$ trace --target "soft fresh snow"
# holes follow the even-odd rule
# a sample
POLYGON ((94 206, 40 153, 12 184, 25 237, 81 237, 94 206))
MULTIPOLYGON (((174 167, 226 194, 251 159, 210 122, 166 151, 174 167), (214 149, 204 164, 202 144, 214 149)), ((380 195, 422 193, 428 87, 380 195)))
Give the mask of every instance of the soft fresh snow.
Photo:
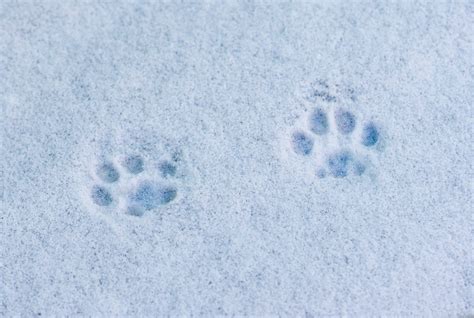
POLYGON ((302 317, 337 316, 453 316, 474 314, 473 209, 473 51, 474 7, 472 1, 376 1, 364 4, 358 1, 228 2, 154 1, 8 1, 0 1, 0 91, 2 147, 0 234, 0 316, 128 316, 132 317, 240 315, 302 317))

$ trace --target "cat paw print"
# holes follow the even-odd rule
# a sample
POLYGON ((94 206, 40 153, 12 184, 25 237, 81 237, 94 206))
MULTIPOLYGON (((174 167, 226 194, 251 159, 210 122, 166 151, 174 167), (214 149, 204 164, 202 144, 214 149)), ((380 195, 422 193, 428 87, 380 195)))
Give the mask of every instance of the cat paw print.
POLYGON ((93 204, 98 207, 118 209, 132 216, 142 216, 147 212, 155 209, 161 206, 169 204, 177 198, 178 193, 178 189, 173 179, 177 177, 179 160, 176 156, 168 159, 159 159, 155 161, 149 158, 146 160, 141 154, 130 154, 132 155, 119 156, 101 160, 95 164, 93 171, 93 176, 95 180, 90 190, 90 198, 93 204))
POLYGON ((92 137, 83 143, 82 151, 78 152, 77 160, 73 172, 81 186, 80 197, 90 212, 104 217, 118 220, 124 217, 141 217, 158 211, 177 202, 187 190, 187 181, 188 172, 186 164, 186 159, 181 147, 183 140, 177 141, 161 136, 152 129, 140 128, 142 129, 132 129, 116 132, 104 132, 97 137, 92 137))
POLYGON ((304 101, 305 110, 302 115, 298 116, 295 125, 290 129, 289 145, 290 151, 296 156, 302 158, 318 178, 324 178, 328 176, 336 178, 344 178, 350 175, 361 176, 371 167, 376 155, 381 136, 379 125, 372 119, 368 119, 358 108, 358 104, 353 90, 341 90, 339 86, 332 87, 323 81, 317 81, 311 88, 304 101))
POLYGON ((113 129, 106 127, 94 129, 93 134, 84 137, 78 144, 70 170, 72 185, 76 188, 77 198, 88 213, 95 217, 102 219, 113 227, 127 225, 128 220, 144 217, 150 217, 157 214, 162 215, 174 207, 181 205, 182 201, 190 190, 191 175, 185 150, 188 141, 184 138, 178 139, 173 136, 164 135, 155 127, 155 123, 131 127, 127 125, 113 129))

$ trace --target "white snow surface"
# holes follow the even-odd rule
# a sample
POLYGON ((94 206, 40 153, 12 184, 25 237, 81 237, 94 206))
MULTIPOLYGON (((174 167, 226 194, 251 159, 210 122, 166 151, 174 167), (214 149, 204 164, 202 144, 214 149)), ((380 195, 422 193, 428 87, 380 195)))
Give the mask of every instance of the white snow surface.
POLYGON ((294 317, 348 316, 466 316, 474 314, 473 209, 473 53, 474 6, 472 1, 291 1, 199 1, 4 1, 0 2, 0 91, 2 156, 0 230, 0 317, 60 316, 129 317, 186 316, 271 316, 294 317), (319 136, 311 130, 311 114, 319 107, 328 118, 328 132, 319 136), (348 110, 356 119, 354 131, 344 135, 337 127, 337 115, 348 110), (375 146, 363 146, 364 125, 375 123, 379 135, 375 146), (312 145, 307 154, 295 152, 294 132, 305 134, 312 145), (125 164, 136 157, 143 162, 143 171, 133 172, 125 164), (348 172, 342 161, 330 162, 335 154, 348 153, 348 172))

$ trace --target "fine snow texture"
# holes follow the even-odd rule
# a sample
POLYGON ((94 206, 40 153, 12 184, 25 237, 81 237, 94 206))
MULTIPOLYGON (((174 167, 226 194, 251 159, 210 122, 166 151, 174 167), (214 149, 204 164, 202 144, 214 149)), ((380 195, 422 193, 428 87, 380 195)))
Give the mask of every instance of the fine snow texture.
POLYGON ((226 315, 302 317, 335 316, 462 316, 474 314, 473 286, 474 282, 472 201, 473 53, 473 1, 374 1, 266 2, 240 1, 215 2, 167 1, 0 1, 0 91, 2 146, 0 237, 0 316, 207 316, 226 315))

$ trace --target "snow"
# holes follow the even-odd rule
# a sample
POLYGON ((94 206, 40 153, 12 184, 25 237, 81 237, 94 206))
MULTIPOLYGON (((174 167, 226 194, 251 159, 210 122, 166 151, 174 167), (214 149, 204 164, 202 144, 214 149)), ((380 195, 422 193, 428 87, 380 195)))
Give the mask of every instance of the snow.
POLYGON ((450 316, 474 314, 472 157, 473 107, 473 5, 471 1, 445 2, 412 1, 388 3, 384 1, 256 2, 251 1, 149 2, 4 1, 0 3, 0 94, 3 160, 0 235, 0 316, 214 316, 223 315, 309 317, 330 316, 450 316), (318 109, 326 118, 324 130, 315 132, 314 113, 318 109))

